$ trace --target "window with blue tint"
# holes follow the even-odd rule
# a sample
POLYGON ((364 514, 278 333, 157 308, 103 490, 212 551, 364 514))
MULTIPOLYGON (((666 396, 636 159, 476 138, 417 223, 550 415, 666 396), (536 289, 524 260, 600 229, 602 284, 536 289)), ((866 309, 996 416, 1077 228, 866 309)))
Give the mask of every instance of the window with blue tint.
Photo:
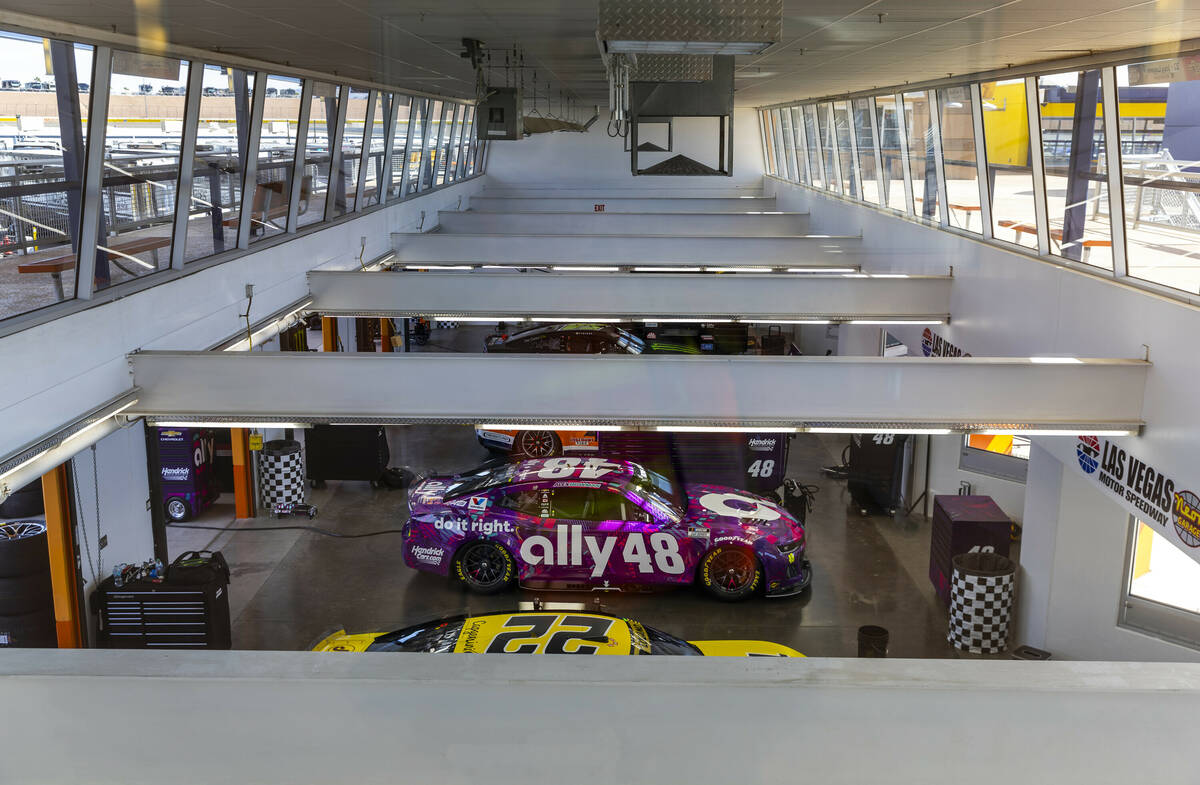
MULTIPOLYGON (((266 81, 266 91, 256 164, 255 186, 251 195, 250 242, 267 237, 279 235, 287 230, 287 220, 295 166, 296 134, 299 116, 301 83, 299 79, 271 75, 266 81)), ((312 178, 302 177, 299 186, 300 202, 305 203, 312 195, 312 178)))
POLYGON ((826 181, 825 185, 830 190, 841 192, 841 183, 838 177, 837 161, 835 155, 833 122, 830 104, 821 104, 816 107, 817 123, 820 142, 821 159, 824 169, 826 181))
POLYGON ((313 86, 307 135, 304 141, 304 178, 311 178, 310 195, 309 199, 301 201, 298 222, 299 227, 324 221, 332 158, 331 145, 333 127, 336 123, 341 86, 323 82, 315 82, 313 86))
POLYGON ((972 91, 968 85, 937 90, 942 149, 947 195, 948 223, 952 226, 978 233, 982 233, 982 224, 975 140, 972 91))
POLYGON ((848 101, 840 101, 833 104, 834 127, 836 136, 843 191, 846 195, 859 200, 863 198, 853 155, 853 147, 850 106, 848 101))
POLYGON ((189 63, 185 61, 140 53, 113 51, 101 190, 102 216, 96 248, 94 287, 98 290, 169 268, 189 63))
POLYGON ((1200 81, 1194 80, 1194 57, 1140 62, 1116 68, 1122 178, 1124 192, 1128 272, 1130 276, 1195 294, 1200 292, 1200 261, 1196 249, 1197 232, 1200 228, 1200 124, 1197 120, 1197 109, 1200 105, 1200 81))
POLYGON ((904 187, 904 152, 901 140, 897 104, 893 95, 883 95, 875 98, 878 131, 882 165, 883 192, 882 205, 903 212, 908 212, 904 187))
POLYGON ((1113 266, 1102 107, 1103 96, 1099 69, 1093 69, 1038 77, 1039 103, 1048 224, 1051 254, 1110 270, 1113 266))
POLYGON ((925 91, 903 93, 907 122, 908 152, 913 191, 915 214, 930 221, 940 220, 936 164, 934 147, 937 142, 934 132, 928 95, 925 91))
POLYGON ((74 297, 76 261, 87 126, 81 120, 89 112, 92 48, 67 42, 0 32, 0 47, 5 52, 7 81, 0 95, 0 139, 0 320, 74 297))
POLYGON ((193 155, 192 186, 184 244, 184 259, 188 262, 204 258, 236 247, 238 223, 240 219, 241 195, 250 131, 250 109, 255 77, 251 72, 211 64, 204 66, 196 143, 193 155))
POLYGON ((1025 83, 1023 78, 981 83, 981 90, 988 182, 994 238, 1029 248, 1037 249, 1037 230, 1030 140, 1025 83))
POLYGON ((853 131, 857 143, 858 157, 858 166, 861 179, 861 199, 878 205, 880 201, 880 193, 877 176, 878 167, 875 157, 875 142, 872 130, 870 99, 860 98, 851 101, 853 131))

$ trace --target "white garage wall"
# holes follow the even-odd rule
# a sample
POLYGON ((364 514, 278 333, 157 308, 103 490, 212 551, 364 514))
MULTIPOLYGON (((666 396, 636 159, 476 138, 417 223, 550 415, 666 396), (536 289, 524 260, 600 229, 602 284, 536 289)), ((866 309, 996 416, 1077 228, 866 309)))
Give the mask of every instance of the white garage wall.
MULTIPOLYGON (((608 137, 606 129, 609 116, 606 110, 586 133, 559 132, 533 135, 522 140, 489 142, 487 169, 489 190, 507 187, 528 190, 544 187, 585 185, 600 190, 607 188, 648 189, 685 188, 697 194, 736 187, 757 190, 762 182, 763 165, 757 113, 752 108, 739 108, 734 112, 734 165, 732 177, 701 177, 633 176, 630 171, 630 154, 625 151, 623 139, 608 137)), ((717 143, 715 122, 706 122, 702 119, 677 120, 672 153, 639 153, 639 166, 643 168, 680 153, 710 165, 714 162, 717 143)))
MULTIPOLYGON (((1200 486, 1200 464, 1195 460, 1200 431, 1195 404, 1200 369, 1196 363, 1195 335, 1200 334, 1200 309, 1090 275, 1079 273, 983 242, 962 237, 767 177, 763 193, 777 196, 777 210, 810 212, 812 232, 863 234, 862 248, 880 253, 877 263, 865 258, 864 270, 943 274, 952 262, 955 280, 951 301, 952 324, 933 328, 945 339, 975 356, 1057 355, 1142 358, 1148 345, 1153 366, 1147 377, 1143 413, 1147 425, 1142 436, 1112 439, 1160 471, 1174 477, 1179 488, 1200 486)), ((1098 483, 1080 478, 1071 437, 1035 439, 1044 449, 1040 463, 1032 462, 1025 492, 1008 482, 957 470, 957 437, 934 438, 930 480, 932 493, 955 493, 960 479, 973 481, 977 493, 992 495, 1007 513, 1023 521, 1021 610, 1026 619, 1018 620, 1030 643, 1044 642, 1050 650, 1080 658, 1193 659, 1195 652, 1115 627, 1129 515, 1098 483)), ((890 329, 916 356, 921 356, 922 327, 890 329)))

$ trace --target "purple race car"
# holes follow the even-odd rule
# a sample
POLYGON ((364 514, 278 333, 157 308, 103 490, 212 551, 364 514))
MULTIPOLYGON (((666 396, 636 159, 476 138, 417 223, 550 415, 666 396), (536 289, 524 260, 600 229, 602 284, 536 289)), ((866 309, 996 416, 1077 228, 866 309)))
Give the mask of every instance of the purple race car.
POLYGON ((600 458, 563 457, 525 461, 449 477, 431 477, 410 489, 409 518, 404 527, 404 559, 411 568, 459 577, 470 589, 482 593, 500 592, 514 583, 547 588, 597 590, 689 584, 697 580, 716 598, 729 601, 744 599, 762 587, 769 597, 801 593, 812 580, 802 525, 775 502, 744 492, 716 485, 679 485, 633 462, 600 458))

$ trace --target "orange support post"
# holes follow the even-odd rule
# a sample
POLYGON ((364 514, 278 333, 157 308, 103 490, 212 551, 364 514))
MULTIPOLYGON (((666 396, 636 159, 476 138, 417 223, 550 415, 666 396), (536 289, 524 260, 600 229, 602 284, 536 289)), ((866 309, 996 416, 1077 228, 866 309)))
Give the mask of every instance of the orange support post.
POLYGON ((59 648, 82 648, 82 630, 79 609, 79 583, 76 565, 74 531, 71 519, 70 498, 65 465, 61 465, 42 475, 42 489, 45 509, 53 604, 56 623, 59 648))
POLYGON ((243 428, 232 428, 231 433, 231 445, 235 502, 235 515, 236 519, 253 518, 255 513, 248 434, 248 430, 243 428))
POLYGON ((390 318, 380 318, 380 324, 381 346, 381 352, 393 352, 394 350, 391 342, 392 334, 392 322, 390 318))
POLYGON ((321 321, 322 331, 322 350, 326 352, 336 352, 338 339, 337 322, 335 318, 327 317, 322 317, 321 321))

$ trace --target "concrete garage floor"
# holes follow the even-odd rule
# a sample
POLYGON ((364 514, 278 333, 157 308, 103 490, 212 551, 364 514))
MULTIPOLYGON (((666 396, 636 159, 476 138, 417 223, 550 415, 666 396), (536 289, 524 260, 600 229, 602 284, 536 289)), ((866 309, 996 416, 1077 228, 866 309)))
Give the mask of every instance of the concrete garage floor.
MULTIPOLYGON (((239 531, 247 527, 310 523, 306 518, 233 522, 229 531, 171 530, 172 557, 182 548, 203 545, 222 550, 234 571, 230 592, 235 649, 306 649, 326 631, 342 626, 351 631, 386 631, 448 615, 515 609, 518 602, 540 597, 548 601, 594 603, 598 596, 606 612, 631 617, 688 639, 765 639, 787 644, 811 656, 855 656, 857 627, 878 624, 891 630, 890 656, 923 658, 955 656, 945 640, 948 613, 938 602, 927 577, 930 523, 921 517, 862 516, 851 506, 845 483, 827 479, 819 467, 839 462, 843 440, 802 434, 792 442, 787 475, 820 487, 808 524, 809 557, 815 567, 811 590, 797 597, 776 599, 758 597, 739 604, 720 604, 695 588, 649 594, 577 593, 517 590, 490 598, 470 594, 454 581, 410 569, 403 564, 398 533, 359 539, 338 539, 300 531, 239 531)), ((327 487, 310 495, 321 511, 313 524, 346 535, 401 527, 406 513, 405 490, 372 489, 366 482, 329 482, 327 487)), ((392 427, 392 464, 442 471, 467 469, 488 457, 468 427, 392 427)))

